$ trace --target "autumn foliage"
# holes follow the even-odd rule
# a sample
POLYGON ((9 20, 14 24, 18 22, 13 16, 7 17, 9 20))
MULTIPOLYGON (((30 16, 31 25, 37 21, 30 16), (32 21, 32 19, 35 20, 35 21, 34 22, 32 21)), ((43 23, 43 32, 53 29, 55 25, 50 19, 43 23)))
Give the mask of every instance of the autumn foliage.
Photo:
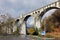
POLYGON ((47 28, 45 29, 46 33, 49 33, 50 35, 53 35, 55 37, 55 36, 58 37, 59 36, 60 37, 60 31, 59 31, 60 30, 60 10, 57 10, 52 15, 44 19, 44 21, 42 22, 42 26, 44 30, 44 28, 47 28), (55 34, 54 33, 55 33, 55 34), (53 34, 54 34, 54 35, 53 34), (58 34, 58 35, 57 35, 58 34))

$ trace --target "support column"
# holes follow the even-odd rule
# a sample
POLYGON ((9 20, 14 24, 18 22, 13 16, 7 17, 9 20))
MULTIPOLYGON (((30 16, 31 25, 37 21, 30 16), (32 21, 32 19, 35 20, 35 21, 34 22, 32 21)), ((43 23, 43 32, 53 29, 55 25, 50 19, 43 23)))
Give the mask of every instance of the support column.
POLYGON ((36 16, 34 19, 34 27, 36 30, 36 16))
POLYGON ((17 29, 17 26, 15 24, 13 27, 13 31, 14 33, 17 29))
POLYGON ((59 1, 59 9, 60 7, 60 0, 59 1))
POLYGON ((26 27, 25 20, 20 29, 20 31, 21 29, 20 34, 26 35, 26 27))
POLYGON ((58 0, 57 4, 57 8, 58 6, 60 9, 60 0, 58 0))
POLYGON ((41 22, 40 18, 37 18, 36 21, 36 26, 38 29, 38 31, 41 26, 41 22))
POLYGON ((39 31, 39 29, 41 26, 41 22, 40 17, 35 17, 34 22, 34 26, 37 33, 37 34, 41 33, 39 31))
POLYGON ((39 29, 41 26, 41 22, 40 17, 36 18, 35 16, 34 21, 34 27, 39 29))

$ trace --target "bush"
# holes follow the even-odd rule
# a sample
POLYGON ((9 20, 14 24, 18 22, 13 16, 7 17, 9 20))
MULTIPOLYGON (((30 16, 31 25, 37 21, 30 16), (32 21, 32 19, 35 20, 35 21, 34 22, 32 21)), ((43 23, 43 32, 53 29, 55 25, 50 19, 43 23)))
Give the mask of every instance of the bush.
POLYGON ((31 36, 35 31, 36 30, 32 27, 28 29, 27 31, 31 36))
POLYGON ((38 35, 38 29, 36 28, 35 33, 34 31, 33 35, 38 35))

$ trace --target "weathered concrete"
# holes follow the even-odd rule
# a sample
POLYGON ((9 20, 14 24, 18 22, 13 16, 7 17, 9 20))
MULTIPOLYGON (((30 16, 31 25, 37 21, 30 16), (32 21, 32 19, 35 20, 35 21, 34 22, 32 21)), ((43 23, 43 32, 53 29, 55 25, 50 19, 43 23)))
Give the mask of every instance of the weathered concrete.
POLYGON ((27 14, 25 14, 19 17, 19 20, 23 20, 23 24, 20 25, 22 25, 20 29, 21 29, 21 34, 26 34, 26 26, 25 22, 31 15, 33 17, 34 21, 34 27, 39 29, 41 26, 41 19, 46 12, 52 9, 60 9, 60 1, 58 1, 53 3, 52 3, 43 7, 33 11, 27 14), (41 17, 41 18, 40 19, 40 17, 41 17), (25 19, 25 20, 24 21, 24 19, 25 19))

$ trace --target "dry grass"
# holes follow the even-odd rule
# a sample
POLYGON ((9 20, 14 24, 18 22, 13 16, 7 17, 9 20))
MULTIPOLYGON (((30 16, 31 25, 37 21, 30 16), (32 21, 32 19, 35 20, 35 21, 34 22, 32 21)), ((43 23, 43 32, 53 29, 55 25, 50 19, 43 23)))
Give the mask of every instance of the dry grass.
POLYGON ((50 35, 54 37, 60 37, 60 28, 55 28, 55 30, 51 32, 46 34, 46 35, 50 35))

